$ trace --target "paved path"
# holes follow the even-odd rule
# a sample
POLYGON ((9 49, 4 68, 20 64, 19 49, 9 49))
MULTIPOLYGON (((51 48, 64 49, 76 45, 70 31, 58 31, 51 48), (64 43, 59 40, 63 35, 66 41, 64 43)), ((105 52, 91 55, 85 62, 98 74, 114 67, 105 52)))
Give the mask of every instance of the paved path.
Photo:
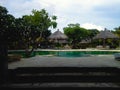
POLYGON ((24 59, 26 58, 22 58, 21 61, 19 61, 11 63, 8 64, 8 68, 12 69, 18 67, 58 67, 56 66, 63 67, 69 67, 67 66, 74 67, 119 67, 120 69, 120 61, 115 60, 113 55, 100 55, 98 56, 82 57, 68 58, 70 57, 62 57, 46 56, 37 56, 30 58, 24 59))

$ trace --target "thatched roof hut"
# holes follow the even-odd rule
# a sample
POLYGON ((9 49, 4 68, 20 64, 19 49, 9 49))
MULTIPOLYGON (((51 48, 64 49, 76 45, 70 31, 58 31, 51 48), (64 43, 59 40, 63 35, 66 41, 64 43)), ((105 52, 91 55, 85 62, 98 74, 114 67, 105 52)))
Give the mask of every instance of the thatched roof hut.
POLYGON ((95 39, 103 39, 103 47, 105 47, 105 39, 111 38, 109 39, 115 39, 120 38, 105 28, 105 30, 100 32, 101 33, 99 33, 94 37, 92 38, 95 39))
POLYGON ((49 39, 55 41, 53 42, 63 43, 67 43, 67 41, 66 41, 68 38, 65 34, 60 31, 59 32, 59 28, 58 30, 49 36, 49 39))

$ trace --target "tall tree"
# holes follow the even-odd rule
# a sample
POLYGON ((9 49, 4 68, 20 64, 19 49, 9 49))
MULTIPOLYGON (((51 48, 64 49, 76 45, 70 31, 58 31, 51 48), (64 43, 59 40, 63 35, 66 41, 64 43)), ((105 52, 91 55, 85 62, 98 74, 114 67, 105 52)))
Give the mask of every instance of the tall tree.
POLYGON ((40 10, 42 11, 33 10, 31 15, 26 15, 22 17, 24 29, 23 30, 25 31, 22 31, 23 37, 24 42, 25 40, 26 48, 27 52, 29 48, 30 50, 30 45, 32 48, 30 51, 29 53, 28 51, 28 55, 35 49, 33 48, 37 48, 39 43, 44 39, 46 39, 46 37, 47 37, 51 34, 49 28, 51 27, 56 28, 57 24, 56 21, 57 17, 55 16, 49 16, 49 15, 45 9, 40 10))
POLYGON ((73 48, 76 48, 76 44, 77 46, 82 39, 86 39, 86 38, 88 35, 88 31, 85 29, 80 27, 80 24, 76 23, 78 24, 69 24, 67 25, 69 26, 64 28, 64 33, 69 37, 70 41, 73 46, 73 48))
POLYGON ((120 26, 115 28, 113 29, 115 29, 115 33, 120 37, 120 26))
MULTIPOLYGON (((5 33, 7 32, 6 31, 8 27, 7 22, 7 14, 8 12, 6 8, 1 6, 0 7, 0 36, 3 37, 8 34, 5 33)), ((7 39, 7 36, 6 37, 7 39)))
POLYGON ((120 26, 115 28, 113 29, 115 29, 114 33, 119 36, 118 43, 119 41, 119 49, 120 47, 120 26))
POLYGON ((91 39, 100 32, 96 29, 88 29, 88 33, 89 31, 88 36, 87 38, 91 39))

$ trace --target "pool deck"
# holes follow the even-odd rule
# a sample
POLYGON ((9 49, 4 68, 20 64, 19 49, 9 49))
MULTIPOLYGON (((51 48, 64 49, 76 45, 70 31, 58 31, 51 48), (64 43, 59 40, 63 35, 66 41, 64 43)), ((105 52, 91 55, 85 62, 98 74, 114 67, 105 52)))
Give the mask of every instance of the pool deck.
POLYGON ((89 48, 85 49, 37 49, 34 51, 113 51, 120 52, 120 49, 100 49, 92 48, 89 48))
MULTIPOLYGON (((75 58, 69 57, 56 57, 51 55, 43 56, 37 55, 37 56, 29 58, 22 58, 20 61, 9 63, 8 66, 9 69, 14 69, 18 67, 116 67, 120 68, 120 61, 115 60, 115 59, 114 55, 95 55, 88 57, 73 57, 75 58)), ((51 86, 55 87, 60 86, 58 87, 71 86, 69 87, 73 86, 74 88, 74 86, 79 87, 112 87, 110 86, 114 87, 118 87, 118 85, 111 83, 65 83, 61 84, 51 83, 45 84, 47 83, 43 84, 45 83, 38 85, 38 88, 40 86, 49 86, 47 87, 51 86)), ((37 85, 35 86, 36 88, 37 86, 37 85)), ((23 86, 25 87, 24 84, 23 86)))
MULTIPOLYGON (((92 48, 89 48, 85 49, 36 49, 33 51, 111 51, 120 52, 120 49, 100 49, 92 48)), ((14 51, 12 52, 17 51, 26 51, 24 50, 8 50, 8 53, 10 51, 14 51)))
POLYGON ((57 57, 49 55, 50 56, 43 56, 37 55, 37 56, 29 58, 22 58, 20 61, 9 63, 8 66, 9 69, 13 69, 19 67, 116 67, 120 68, 120 61, 115 60, 114 55, 95 55, 88 57, 73 57, 75 58, 69 57, 57 57))

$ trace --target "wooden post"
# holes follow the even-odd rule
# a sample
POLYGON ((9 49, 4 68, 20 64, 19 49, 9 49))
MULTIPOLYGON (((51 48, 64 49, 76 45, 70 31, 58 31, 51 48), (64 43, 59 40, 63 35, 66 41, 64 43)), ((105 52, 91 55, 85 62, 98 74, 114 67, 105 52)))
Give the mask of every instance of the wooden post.
POLYGON ((106 42, 105 44, 106 39, 103 39, 103 48, 107 47, 106 46, 106 42))
POLYGON ((7 78, 8 72, 8 57, 7 59, 8 54, 7 47, 7 43, 6 39, 4 38, 5 39, 4 41, 3 38, 0 37, 0 86, 1 86, 7 83, 8 76, 7 78), (2 39, 2 40, 1 40, 1 39, 2 39))

